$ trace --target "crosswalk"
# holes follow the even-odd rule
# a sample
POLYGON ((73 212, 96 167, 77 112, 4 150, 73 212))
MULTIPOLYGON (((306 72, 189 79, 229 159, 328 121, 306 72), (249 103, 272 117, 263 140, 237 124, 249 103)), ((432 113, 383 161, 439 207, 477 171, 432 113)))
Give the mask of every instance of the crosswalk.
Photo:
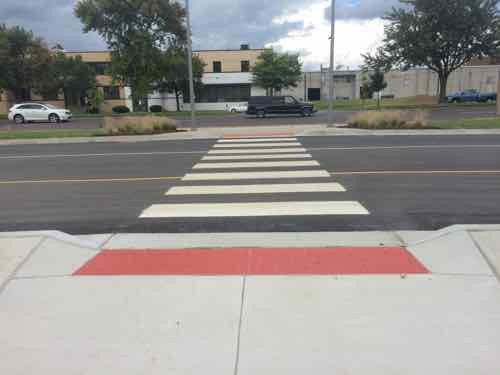
POLYGON ((184 175, 179 186, 174 186, 165 192, 165 199, 170 202, 153 204, 141 213, 140 218, 205 218, 256 217, 342 215, 370 215, 369 211, 358 201, 340 200, 338 195, 346 192, 346 188, 334 180, 329 172, 323 169, 296 137, 272 137, 225 139, 220 139, 194 167, 192 171, 184 175), (279 194, 288 197, 300 193, 298 200, 278 199, 279 194), (323 200, 315 198, 318 193, 331 194, 331 198, 323 200), (180 198, 183 203, 176 203, 180 198))

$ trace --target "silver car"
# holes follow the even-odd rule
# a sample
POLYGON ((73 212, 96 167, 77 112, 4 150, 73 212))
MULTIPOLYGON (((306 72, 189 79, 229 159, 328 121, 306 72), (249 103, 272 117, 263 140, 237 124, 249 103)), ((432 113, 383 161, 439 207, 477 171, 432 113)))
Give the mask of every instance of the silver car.
POLYGON ((50 104, 36 103, 22 103, 13 106, 9 109, 8 120, 15 121, 18 125, 27 122, 41 121, 39 122, 48 121, 53 123, 57 123, 63 121, 70 121, 72 118, 72 114, 69 110, 58 108, 50 104))

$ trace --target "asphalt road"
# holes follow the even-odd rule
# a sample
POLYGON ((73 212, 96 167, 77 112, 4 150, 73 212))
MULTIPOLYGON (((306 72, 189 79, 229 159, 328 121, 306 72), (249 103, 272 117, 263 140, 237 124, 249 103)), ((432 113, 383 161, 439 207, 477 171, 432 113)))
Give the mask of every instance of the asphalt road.
MULTIPOLYGON (((295 115, 285 116, 270 116, 264 119, 238 114, 199 116, 196 127, 252 126, 295 125, 302 125, 323 124, 328 122, 327 111, 320 111, 313 116, 304 118, 295 115)), ((13 130, 32 130, 51 129, 55 128, 62 129, 96 129, 100 127, 101 119, 91 118, 77 118, 69 123, 54 124, 46 123, 40 123, 16 125, 6 120, 0 120, 0 131, 13 130)), ((495 106, 475 106, 465 107, 461 107, 436 109, 428 111, 430 120, 441 120, 486 117, 496 117, 496 110, 495 106)), ((333 118, 336 123, 345 123, 348 119, 355 111, 335 111, 333 118)), ((188 127, 192 127, 190 119, 187 115, 186 117, 177 117, 180 126, 188 127)))
MULTIPOLYGON (((248 181, 244 180, 189 182, 180 180, 186 173, 203 172, 192 169, 215 144, 215 140, 170 141, 160 142, 0 146, 0 231, 25 230, 62 230, 73 234, 119 232, 237 232, 260 231, 336 231, 359 230, 433 230, 454 224, 477 224, 500 223, 500 136, 357 136, 353 137, 305 137, 297 139, 320 165, 316 167, 277 167, 271 171, 324 170, 331 172, 333 178, 288 179, 286 183, 339 182, 346 188, 346 192, 332 192, 182 196, 165 196, 165 192, 172 186, 285 183, 277 179, 248 181), (357 201, 371 213, 365 216, 350 215, 201 218, 197 217, 149 219, 139 218, 140 213, 153 204, 202 203, 296 202, 357 201)), ((223 171, 244 172, 240 168, 223 171)), ((263 171, 251 168, 244 171, 263 171)))

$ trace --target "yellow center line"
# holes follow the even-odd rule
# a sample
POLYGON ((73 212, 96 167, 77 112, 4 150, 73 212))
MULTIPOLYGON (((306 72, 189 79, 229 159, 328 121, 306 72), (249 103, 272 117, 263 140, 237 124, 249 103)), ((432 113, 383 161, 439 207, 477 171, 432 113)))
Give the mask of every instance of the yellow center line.
POLYGON ((40 184, 73 183, 95 183, 118 182, 144 182, 155 181, 178 180, 183 177, 135 177, 133 178, 98 178, 76 179, 51 179, 29 180, 14 180, 0 181, 0 185, 30 184, 40 184))
POLYGON ((330 174, 335 175, 420 175, 443 174, 443 175, 450 174, 460 175, 471 174, 500 174, 500 170, 433 170, 429 171, 329 171, 330 174))

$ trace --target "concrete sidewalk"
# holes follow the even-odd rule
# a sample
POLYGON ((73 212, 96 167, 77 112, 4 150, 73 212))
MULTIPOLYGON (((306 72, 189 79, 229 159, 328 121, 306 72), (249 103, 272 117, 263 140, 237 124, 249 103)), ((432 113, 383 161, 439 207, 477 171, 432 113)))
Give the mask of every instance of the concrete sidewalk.
POLYGON ((83 137, 65 138, 31 139, 0 140, 0 145, 51 144, 96 143, 129 143, 174 140, 209 139, 216 139, 226 137, 256 137, 261 136, 265 137, 283 135, 306 137, 307 136, 377 136, 400 135, 410 136, 435 135, 500 135, 500 129, 440 129, 418 130, 373 130, 345 128, 342 123, 332 127, 324 124, 282 125, 234 127, 207 127, 194 129, 184 128, 181 132, 156 135, 122 136, 104 137, 83 137))
POLYGON ((302 233, 173 234, 109 234, 73 237, 57 232, 0 233, 0 374, 263 374, 498 374, 500 367, 500 242, 500 226, 455 226, 434 232, 302 233))

